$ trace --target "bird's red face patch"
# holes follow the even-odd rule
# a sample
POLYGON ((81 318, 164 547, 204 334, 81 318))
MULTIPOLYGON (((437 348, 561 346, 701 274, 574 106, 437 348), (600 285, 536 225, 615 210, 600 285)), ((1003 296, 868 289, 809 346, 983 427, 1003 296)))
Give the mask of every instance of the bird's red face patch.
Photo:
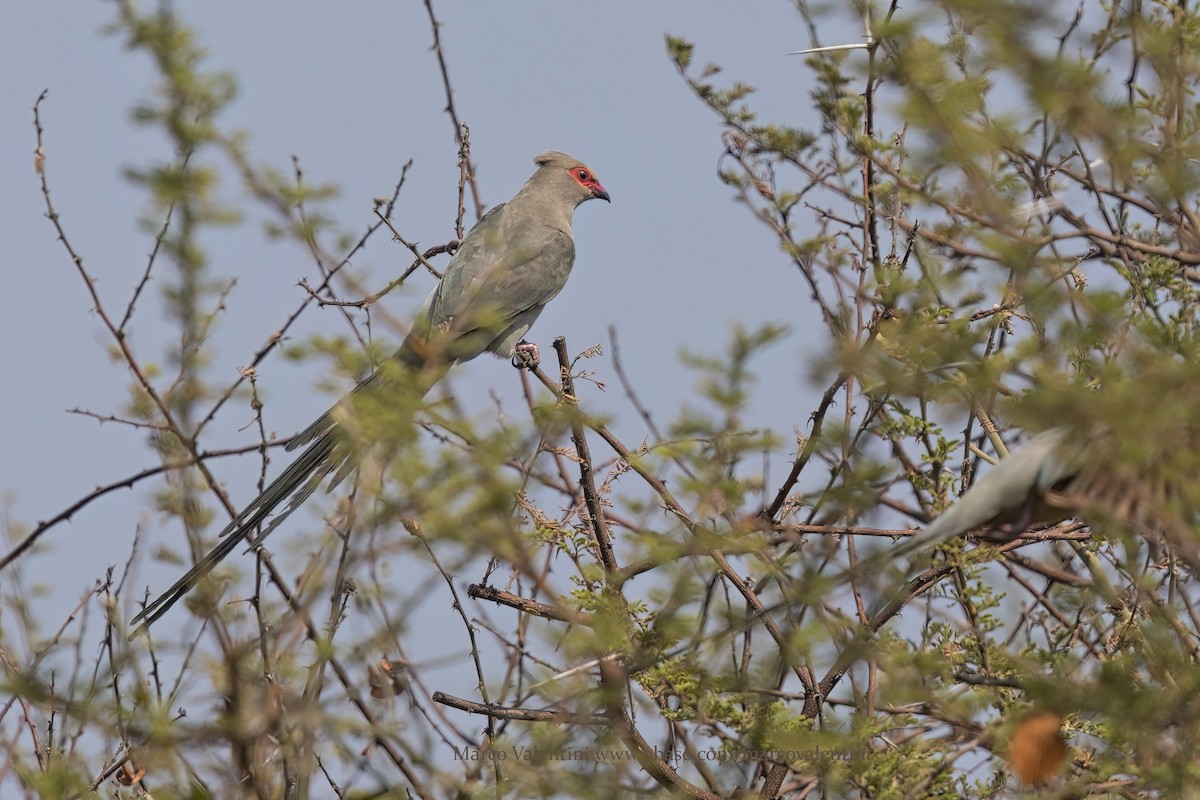
POLYGON ((604 188, 591 171, 584 167, 578 166, 570 169, 570 173, 577 182, 595 196, 608 199, 608 194, 604 188))

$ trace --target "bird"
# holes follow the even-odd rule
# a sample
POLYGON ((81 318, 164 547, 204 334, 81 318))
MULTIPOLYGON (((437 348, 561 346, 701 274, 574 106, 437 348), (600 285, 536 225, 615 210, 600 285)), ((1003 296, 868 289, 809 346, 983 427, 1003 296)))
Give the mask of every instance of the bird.
MULTIPOLYGON (((1037 434, 981 476, 945 513, 897 546, 872 555, 834 578, 835 586, 879 569, 883 564, 939 545, 978 529, 989 528, 992 540, 1012 541, 1032 527, 1084 516, 1095 522, 1115 521, 1155 542, 1162 538, 1194 570, 1200 570, 1200 561, 1189 528, 1195 514, 1194 501, 1185 485, 1186 475, 1166 456, 1128 445, 1110 428, 1077 429, 1071 426, 1058 426, 1037 434)), ((1190 441, 1191 430, 1177 425, 1176 442, 1190 441)))
POLYGON ((1053 491, 1078 472, 1075 460, 1065 457, 1064 443, 1068 435, 1067 427, 1054 427, 1036 435, 989 470, 975 483, 945 512, 922 530, 886 552, 889 561, 919 551, 929 549, 980 528, 990 525, 1001 538, 1014 539, 1033 525, 1060 521, 1071 516, 1069 511, 1050 502, 1053 491))
POLYGON ((332 474, 331 487, 356 468, 350 427, 354 406, 368 399, 372 402, 419 400, 454 366, 488 352, 513 360, 515 366, 534 367, 539 359, 537 347, 523 338, 546 305, 563 290, 576 258, 571 224, 576 207, 588 200, 611 198, 590 167, 563 152, 551 151, 534 158, 537 169, 513 197, 484 214, 459 244, 437 285, 425 301, 403 343, 384 365, 288 443, 286 450, 306 449, 219 533, 220 542, 173 585, 132 618, 135 638, 163 615, 265 521, 270 520, 248 545, 254 550, 332 474), (285 500, 288 504, 271 518, 285 500))

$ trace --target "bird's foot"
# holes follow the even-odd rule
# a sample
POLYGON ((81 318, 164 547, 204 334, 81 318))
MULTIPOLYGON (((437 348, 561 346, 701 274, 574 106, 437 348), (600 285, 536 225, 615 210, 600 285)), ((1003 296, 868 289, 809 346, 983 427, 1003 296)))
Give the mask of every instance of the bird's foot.
POLYGON ((540 364, 540 352, 539 348, 536 344, 527 342, 523 340, 515 346, 512 361, 513 366, 519 369, 527 369, 531 370, 537 368, 540 364))

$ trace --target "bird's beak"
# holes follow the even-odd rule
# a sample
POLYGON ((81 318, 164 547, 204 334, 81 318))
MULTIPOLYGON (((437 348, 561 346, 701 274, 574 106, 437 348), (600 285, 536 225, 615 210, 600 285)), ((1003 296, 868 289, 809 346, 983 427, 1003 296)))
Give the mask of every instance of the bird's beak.
POLYGON ((607 202, 611 202, 608 192, 597 182, 591 189, 592 197, 602 199, 607 202))

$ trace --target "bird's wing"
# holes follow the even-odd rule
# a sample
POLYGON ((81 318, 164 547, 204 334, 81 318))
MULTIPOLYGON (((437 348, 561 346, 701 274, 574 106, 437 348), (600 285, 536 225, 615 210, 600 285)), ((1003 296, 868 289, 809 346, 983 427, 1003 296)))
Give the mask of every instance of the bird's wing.
POLYGON ((454 363, 470 360, 486 350, 515 318, 535 307, 538 311, 563 288, 575 256, 572 238, 556 228, 531 223, 523 226, 510 214, 511 204, 501 203, 490 210, 471 228, 446 268, 439 283, 427 297, 408 336, 386 365, 358 384, 353 391, 289 442, 288 451, 307 445, 334 428, 337 408, 346 408, 362 392, 386 386, 394 388, 396 380, 408 381, 417 395, 423 396, 454 363), (401 373, 389 381, 386 374, 389 369, 401 373))
POLYGON ((478 356, 519 316, 533 309, 539 309, 559 293, 565 284, 574 261, 574 243, 568 233, 549 225, 520 226, 498 214, 493 222, 488 220, 489 214, 478 224, 448 267, 428 306, 420 333, 434 340, 431 346, 440 348, 447 360, 462 362, 478 356))

